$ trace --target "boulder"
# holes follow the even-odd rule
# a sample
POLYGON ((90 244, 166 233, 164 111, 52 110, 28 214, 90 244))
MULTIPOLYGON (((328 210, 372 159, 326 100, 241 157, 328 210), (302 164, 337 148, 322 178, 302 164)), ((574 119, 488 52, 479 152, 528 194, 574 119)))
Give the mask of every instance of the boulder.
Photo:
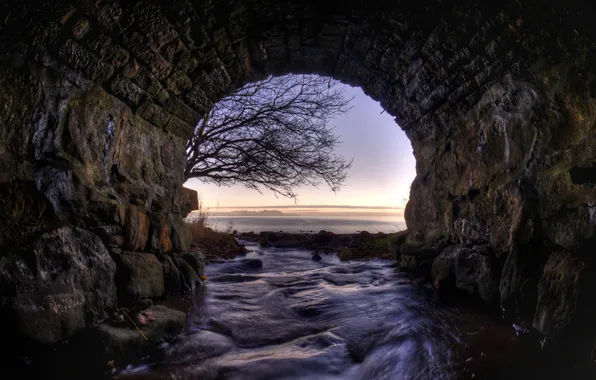
POLYGON ((433 262, 431 273, 433 280, 437 283, 443 283, 454 280, 455 285, 458 289, 467 291, 470 295, 477 295, 482 299, 488 302, 492 301, 496 298, 498 283, 498 275, 495 271, 492 264, 492 250, 487 246, 474 246, 470 247, 450 246, 443 250, 433 262))
MULTIPOLYGON (((146 310, 155 320, 143 326, 138 325, 146 339, 134 328, 125 324, 121 326, 115 326, 105 323, 97 324, 79 334, 70 344, 69 358, 75 360, 79 366, 85 365, 80 371, 88 375, 93 372, 109 370, 108 362, 113 361, 115 366, 120 366, 137 360, 147 353, 148 349, 160 343, 165 339, 177 335, 186 327, 186 314, 180 311, 174 310, 161 305, 154 305, 146 310)), ((129 316, 134 319, 134 315, 129 316)))
POLYGON ((314 261, 318 261, 322 260, 322 258, 319 253, 315 252, 313 252, 311 256, 311 259, 314 261))
POLYGON ((118 291, 119 298, 123 300, 128 300, 159 297, 164 295, 164 279, 163 268, 160 262, 155 255, 147 253, 130 252, 124 251, 122 253, 113 255, 117 269, 115 278, 118 291))
POLYGON ((240 265, 245 267, 248 268, 255 269, 259 269, 263 267, 263 263, 262 260, 258 259, 245 259, 239 261, 240 265))
POLYGON ((258 259, 241 259, 239 260, 235 260, 226 262, 227 265, 223 268, 220 269, 221 273, 239 273, 252 272, 260 269, 264 266, 262 260, 258 259))
POLYGON ((116 288, 113 281, 116 266, 99 237, 93 233, 77 228, 65 227, 44 234, 32 244, 18 252, 14 252, 0 259, 0 304, 19 321, 19 329, 21 333, 33 340, 45 344, 53 344, 68 338, 77 331, 103 317, 105 308, 116 306, 116 288))

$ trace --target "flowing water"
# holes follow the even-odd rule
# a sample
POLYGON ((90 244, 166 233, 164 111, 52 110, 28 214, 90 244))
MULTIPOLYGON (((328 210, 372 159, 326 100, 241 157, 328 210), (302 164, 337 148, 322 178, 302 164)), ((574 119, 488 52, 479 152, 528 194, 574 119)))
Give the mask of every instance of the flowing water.
POLYGON ((504 352, 513 357, 519 344, 511 326, 500 327, 482 317, 463 314, 460 309, 442 306, 435 296, 433 287, 412 281, 389 261, 341 262, 333 255, 323 255, 322 261, 312 261, 310 251, 249 246, 255 251, 235 260, 207 266, 208 283, 196 296, 194 309, 189 316, 187 332, 175 341, 161 346, 159 352, 142 365, 131 367, 119 375, 120 379, 367 379, 438 379, 471 378, 477 375, 466 366, 473 360, 480 361, 489 354, 493 359, 504 352), (486 351, 470 353, 470 338, 482 330, 494 336, 486 351), (498 352, 489 352, 495 340, 502 341, 498 352), (461 328, 463 319, 472 320, 473 327, 461 328))

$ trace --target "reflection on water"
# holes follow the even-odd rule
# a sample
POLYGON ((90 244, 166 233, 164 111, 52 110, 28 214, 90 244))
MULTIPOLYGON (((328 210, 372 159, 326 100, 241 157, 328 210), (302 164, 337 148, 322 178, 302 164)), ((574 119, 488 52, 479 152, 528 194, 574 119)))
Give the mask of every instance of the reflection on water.
POLYGON ((414 284, 396 270, 389 261, 376 261, 341 263, 333 256, 324 255, 321 261, 311 261, 309 251, 297 250, 263 249, 253 246, 256 251, 238 260, 207 266, 208 284, 197 295, 197 304, 190 316, 187 333, 175 342, 162 345, 159 356, 151 359, 154 364, 135 367, 118 376, 123 379, 406 379, 453 379, 466 360, 461 355, 463 344, 456 324, 458 312, 437 306, 431 286, 414 284), (263 268, 257 268, 254 264, 255 258, 263 261, 263 268))

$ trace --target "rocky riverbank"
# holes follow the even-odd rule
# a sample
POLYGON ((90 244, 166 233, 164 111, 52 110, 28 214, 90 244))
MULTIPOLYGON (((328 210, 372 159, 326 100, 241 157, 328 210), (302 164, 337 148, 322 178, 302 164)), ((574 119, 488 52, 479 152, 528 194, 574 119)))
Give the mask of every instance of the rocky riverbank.
POLYGON ((395 233, 382 233, 372 234, 366 231, 355 233, 336 234, 322 229, 317 233, 288 233, 281 231, 277 232, 271 231, 241 233, 236 235, 241 240, 255 242, 264 247, 287 248, 300 248, 313 250, 313 255, 321 253, 336 253, 341 260, 352 260, 378 258, 390 259, 395 258, 399 251, 399 247, 404 243, 407 236, 407 231, 402 231, 395 233))
POLYGON ((18 254, 13 253, 0 259, 0 282, 4 294, 9 294, 2 305, 5 311, 2 322, 11 323, 10 317, 18 320, 19 329, 13 329, 4 335, 5 342, 12 347, 6 362, 24 373, 43 372, 67 379, 94 376, 99 379, 125 364, 138 359, 159 343, 184 330, 187 310, 176 310, 158 304, 167 298, 193 294, 195 289, 203 285, 205 264, 202 252, 197 248, 184 252, 164 251, 141 252, 125 249, 124 245, 115 244, 120 233, 118 228, 101 228, 92 232, 77 228, 65 227, 42 235, 18 254))

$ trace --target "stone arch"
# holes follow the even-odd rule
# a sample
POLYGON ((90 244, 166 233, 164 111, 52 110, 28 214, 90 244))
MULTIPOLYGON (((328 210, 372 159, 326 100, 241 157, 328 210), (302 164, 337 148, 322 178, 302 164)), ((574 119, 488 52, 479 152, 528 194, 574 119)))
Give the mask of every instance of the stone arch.
MULTIPOLYGON (((590 181, 576 181, 571 169, 591 175, 595 161, 593 53, 589 8, 569 2, 514 1, 488 5, 482 2, 425 0, 414 2, 381 2, 377 5, 357 0, 336 3, 291 0, 280 2, 269 0, 208 1, 178 0, 161 1, 83 0, 68 2, 55 0, 37 4, 2 3, 0 45, 3 55, 0 78, 4 92, 0 96, 6 107, 1 119, 0 194, 9 194, 6 213, 24 212, 21 219, 35 221, 14 237, 1 235, 9 229, 0 228, 0 246, 19 247, 41 232, 72 225, 90 229, 103 236, 108 247, 115 245, 139 251, 185 251, 188 247, 181 218, 189 210, 181 187, 184 140, 193 124, 227 91, 268 74, 319 73, 361 88, 391 113, 412 141, 418 170, 406 216, 412 231, 402 249, 404 266, 427 266, 447 244, 481 245, 482 249, 463 252, 472 272, 493 276, 503 304, 537 303, 536 325, 545 331, 553 324, 542 321, 560 318, 547 303, 553 297, 572 304, 558 286, 576 288, 579 282, 542 274, 544 263, 555 272, 559 270, 543 240, 572 255, 594 236, 593 210, 596 193, 590 181), (538 300, 523 300, 524 284, 537 290, 538 300), (488 256, 498 264, 486 271, 479 257, 488 256), (124 228, 123 236, 106 233, 105 225, 124 228), (34 199, 43 204, 43 213, 30 207, 34 199)), ((482 293, 493 297, 497 288, 482 293)))

